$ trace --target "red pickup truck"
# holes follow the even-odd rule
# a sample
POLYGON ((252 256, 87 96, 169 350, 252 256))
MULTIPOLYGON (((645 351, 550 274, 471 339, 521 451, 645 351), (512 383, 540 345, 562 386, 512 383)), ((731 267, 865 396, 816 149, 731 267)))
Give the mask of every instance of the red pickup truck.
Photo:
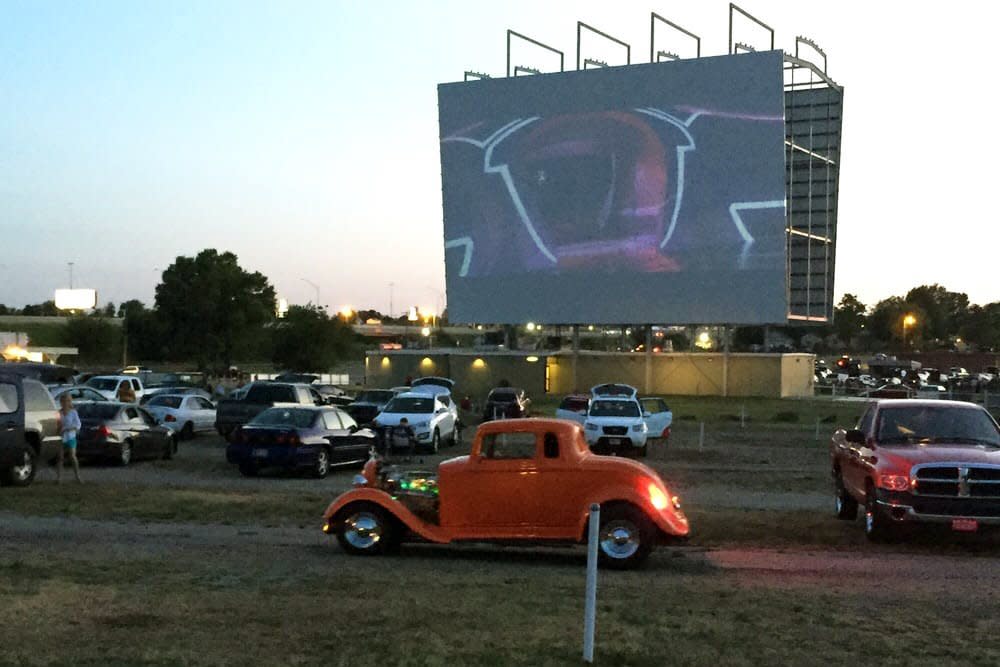
POLYGON ((991 415, 979 405, 953 401, 896 399, 876 401, 869 404, 855 429, 835 431, 831 443, 832 473, 835 483, 837 517, 844 520, 855 520, 859 506, 864 507, 866 536, 875 541, 891 539, 907 524, 942 524, 960 532, 976 532, 987 526, 1000 525, 1000 429, 991 415))
POLYGON ((469 455, 443 461, 436 471, 404 470, 372 458, 355 481, 357 487, 335 499, 324 514, 324 532, 336 535, 343 549, 351 554, 375 554, 408 540, 436 543, 481 542, 516 544, 582 543, 586 536, 590 504, 601 505, 599 554, 602 565, 624 569, 640 565, 657 543, 674 541, 687 536, 690 527, 677 499, 653 470, 633 460, 595 455, 589 450, 579 423, 554 419, 514 419, 489 422, 479 427, 469 455))

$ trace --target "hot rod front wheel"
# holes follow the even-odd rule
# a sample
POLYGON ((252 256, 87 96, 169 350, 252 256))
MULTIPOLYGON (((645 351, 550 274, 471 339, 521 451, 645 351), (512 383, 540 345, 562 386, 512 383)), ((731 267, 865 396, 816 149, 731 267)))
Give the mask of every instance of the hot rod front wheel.
POLYGON ((599 562, 603 566, 615 569, 627 569, 637 567, 647 558, 653 549, 654 530, 649 520, 641 511, 629 506, 611 505, 606 509, 602 508, 598 547, 599 562))
POLYGON ((361 503, 349 507, 343 512, 337 526, 336 537, 341 547, 348 553, 356 555, 373 555, 383 553, 396 544, 397 533, 395 523, 382 508, 370 503, 361 503))

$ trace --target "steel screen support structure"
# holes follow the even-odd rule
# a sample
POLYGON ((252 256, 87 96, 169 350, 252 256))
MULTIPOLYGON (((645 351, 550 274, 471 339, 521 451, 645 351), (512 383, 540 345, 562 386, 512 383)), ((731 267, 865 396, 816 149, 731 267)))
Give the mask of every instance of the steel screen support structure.
MULTIPOLYGON (((677 31, 693 39, 696 44, 696 58, 700 58, 700 46, 701 40, 699 36, 689 31, 660 15, 655 12, 651 12, 650 43, 650 62, 659 62, 659 55, 670 53, 665 51, 655 52, 655 42, 656 26, 657 22, 662 22, 677 31)), ((679 56, 672 59, 680 59, 679 56)))
POLYGON ((581 43, 582 29, 585 28, 589 31, 605 38, 626 48, 626 64, 631 64, 630 53, 631 55, 631 48, 629 44, 621 40, 599 30, 581 21, 577 21, 577 28, 576 57, 576 69, 580 71, 581 59, 581 43))
POLYGON ((511 37, 513 36, 554 53, 558 54, 560 59, 560 72, 565 71, 564 66, 564 53, 561 51, 534 39, 508 28, 506 39, 506 76, 511 77, 511 37))
POLYGON ((730 55, 735 54, 733 38, 733 14, 734 10, 765 29, 770 33, 770 50, 775 49, 774 31, 770 26, 764 23, 738 6, 730 2, 729 9, 729 27, 728 52, 730 55))
POLYGON ((810 40, 796 38, 796 54, 800 43, 808 45, 823 58, 823 70, 805 59, 789 55, 784 56, 786 184, 788 318, 790 322, 825 323, 832 321, 834 308, 834 278, 843 98, 843 89, 826 74, 826 53, 810 40))

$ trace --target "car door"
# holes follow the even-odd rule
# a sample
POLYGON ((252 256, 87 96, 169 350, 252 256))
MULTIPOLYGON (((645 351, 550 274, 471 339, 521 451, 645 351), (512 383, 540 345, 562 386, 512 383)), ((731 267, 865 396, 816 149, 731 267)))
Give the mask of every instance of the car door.
POLYGON ((369 429, 361 429, 355 420, 348 414, 345 411, 337 409, 336 412, 343 426, 349 434, 347 439, 350 444, 350 450, 354 460, 367 458, 369 449, 375 444, 374 435, 369 429))
POLYGON ((24 426, 25 420, 25 410, 22 381, 19 377, 12 374, 0 373, 0 461, 4 466, 18 463, 25 444, 24 426))
POLYGON ((148 432, 149 428, 145 421, 139 413, 138 408, 133 406, 128 406, 122 410, 122 428, 128 432, 128 436, 132 442, 132 452, 133 458, 139 459, 148 457, 152 446, 150 440, 148 432))
POLYGON ((146 442, 146 450, 149 456, 153 458, 160 458, 166 449, 171 432, 167 427, 160 425, 152 414, 142 408, 138 408, 137 410, 146 427, 143 436, 146 442))
POLYGON ((196 424, 199 430, 212 430, 215 420, 215 408, 211 403, 202 397, 195 396, 188 399, 195 405, 196 419, 196 424))
POLYGON ((323 437, 331 444, 331 460, 337 462, 349 461, 356 458, 352 450, 351 434, 346 428, 336 410, 322 411, 322 420, 326 432, 323 437))
POLYGON ((547 494, 537 463, 538 435, 532 432, 509 431, 486 435, 482 438, 481 451, 467 471, 470 483, 464 484, 458 492, 468 497, 451 498, 448 504, 457 511, 453 518, 442 517, 443 521, 454 521, 456 525, 462 526, 470 537, 508 534, 523 537, 531 537, 531 528, 545 526, 544 499, 547 494))
POLYGON ((644 421, 646 422, 649 437, 654 438, 665 437, 666 430, 671 426, 672 420, 672 414, 664 400, 662 398, 652 397, 650 398, 644 398, 640 400, 642 408, 644 421))

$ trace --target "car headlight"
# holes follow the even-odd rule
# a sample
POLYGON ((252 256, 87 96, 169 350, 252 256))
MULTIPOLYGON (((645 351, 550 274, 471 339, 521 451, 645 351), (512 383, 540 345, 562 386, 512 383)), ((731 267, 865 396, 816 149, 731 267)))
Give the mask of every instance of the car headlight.
POLYGON ((643 432, 647 430, 646 424, 644 423, 641 423, 633 425, 632 430, 634 432, 643 432))
POLYGON ((880 485, 885 489, 892 491, 907 491, 910 487, 908 475, 899 475, 891 474, 889 475, 882 475, 880 478, 880 485))
POLYGON ((596 430, 598 429, 598 425, 594 423, 588 422, 587 421, 584 425, 585 430, 596 430))

